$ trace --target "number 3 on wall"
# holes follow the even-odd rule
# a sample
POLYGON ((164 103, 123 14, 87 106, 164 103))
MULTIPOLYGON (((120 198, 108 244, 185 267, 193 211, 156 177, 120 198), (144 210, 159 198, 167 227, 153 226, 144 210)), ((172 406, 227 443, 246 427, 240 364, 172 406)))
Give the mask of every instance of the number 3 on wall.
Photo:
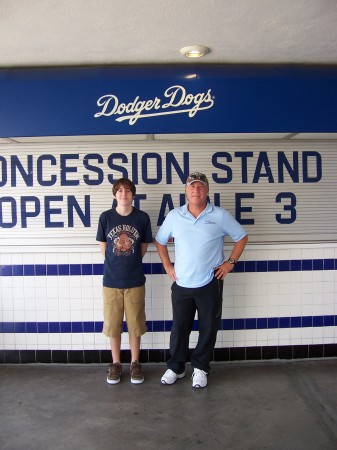
POLYGON ((283 218, 281 214, 276 214, 276 221, 281 224, 290 224, 294 222, 295 222, 297 213, 295 208, 296 206, 296 195, 290 192, 282 192, 284 193, 279 193, 276 197, 276 203, 282 203, 284 199, 285 200, 289 200, 289 204, 283 204, 283 210, 291 213, 290 214, 290 218, 288 213, 288 217, 284 217, 283 218))

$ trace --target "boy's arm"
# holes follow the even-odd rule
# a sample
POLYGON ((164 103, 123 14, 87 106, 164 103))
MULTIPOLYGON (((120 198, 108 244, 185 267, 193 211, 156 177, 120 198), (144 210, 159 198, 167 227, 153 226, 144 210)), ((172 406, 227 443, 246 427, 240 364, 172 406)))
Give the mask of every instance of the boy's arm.
POLYGON ((105 242, 100 242, 100 251, 103 255, 104 256, 105 256, 107 245, 107 243, 105 242))
POLYGON ((146 243, 142 242, 141 245, 141 252, 142 258, 143 258, 147 251, 148 247, 148 243, 146 243))

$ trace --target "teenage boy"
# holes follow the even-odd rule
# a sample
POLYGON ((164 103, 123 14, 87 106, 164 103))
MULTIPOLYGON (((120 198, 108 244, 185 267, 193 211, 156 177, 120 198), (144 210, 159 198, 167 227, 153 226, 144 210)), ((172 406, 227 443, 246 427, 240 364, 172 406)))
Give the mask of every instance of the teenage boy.
POLYGON ((136 192, 136 188, 133 182, 126 178, 121 178, 114 183, 112 189, 113 195, 117 202, 117 206, 102 213, 99 220, 96 240, 100 242, 101 253, 105 256, 103 280, 103 311, 104 317, 103 334, 110 338, 112 362, 109 366, 109 372, 107 378, 108 384, 116 384, 120 382, 122 368, 120 355, 121 351, 121 337, 124 314, 127 324, 131 354, 131 362, 130 371, 132 384, 141 384, 144 380, 144 374, 139 360, 141 336, 147 332, 145 310, 145 277, 143 269, 142 260, 147 250, 148 246, 153 240, 150 219, 148 214, 132 206, 136 192))

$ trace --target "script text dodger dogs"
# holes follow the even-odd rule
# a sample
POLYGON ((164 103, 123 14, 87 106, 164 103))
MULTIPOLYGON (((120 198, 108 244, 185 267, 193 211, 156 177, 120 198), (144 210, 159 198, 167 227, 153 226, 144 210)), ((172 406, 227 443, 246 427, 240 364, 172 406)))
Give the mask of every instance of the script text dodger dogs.
POLYGON ((190 118, 194 117, 198 111, 209 109, 213 107, 214 103, 210 88, 205 94, 204 92, 195 94, 187 93, 185 88, 179 85, 169 87, 164 93, 164 96, 170 100, 164 104, 161 99, 157 97, 153 99, 143 100, 138 96, 130 103, 120 103, 118 97, 112 94, 108 94, 103 96, 98 99, 97 103, 102 109, 93 116, 96 117, 117 115, 120 116, 114 120, 121 122, 127 120, 130 125, 134 125, 139 119, 144 118, 182 113, 187 113, 190 118), (170 108, 169 111, 162 111, 170 108))

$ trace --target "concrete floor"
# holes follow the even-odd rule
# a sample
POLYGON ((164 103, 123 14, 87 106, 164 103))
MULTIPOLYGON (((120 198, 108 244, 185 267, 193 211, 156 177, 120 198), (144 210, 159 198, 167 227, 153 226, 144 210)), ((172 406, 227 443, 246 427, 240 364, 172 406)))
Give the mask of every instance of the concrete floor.
POLYGON ((106 383, 106 365, 0 365, 0 450, 40 450, 79 449, 83 450, 184 449, 235 449, 324 450, 337 449, 337 358, 324 360, 278 361, 247 363, 213 363, 208 387, 200 390, 192 390, 190 376, 192 367, 187 367, 187 376, 172 386, 160 385, 160 378, 166 367, 162 364, 144 364, 146 380, 142 385, 131 385, 129 377, 129 366, 125 364, 121 384, 111 386, 106 383))

